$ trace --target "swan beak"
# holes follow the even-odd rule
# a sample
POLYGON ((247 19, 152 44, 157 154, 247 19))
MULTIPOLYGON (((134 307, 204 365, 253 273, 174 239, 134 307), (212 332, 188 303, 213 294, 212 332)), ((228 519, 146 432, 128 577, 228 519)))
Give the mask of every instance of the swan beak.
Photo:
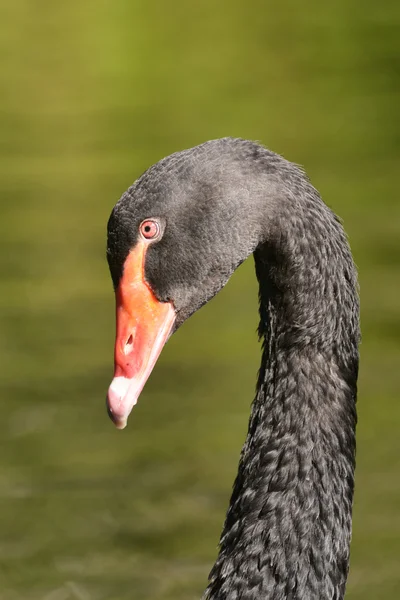
POLYGON ((155 296, 144 278, 144 261, 147 245, 140 240, 128 256, 124 264, 123 274, 116 292, 116 337, 114 355, 114 377, 109 388, 107 396, 107 407, 109 416, 119 430, 126 426, 128 417, 140 394, 166 342, 172 331, 176 315, 172 302, 161 303, 155 296))

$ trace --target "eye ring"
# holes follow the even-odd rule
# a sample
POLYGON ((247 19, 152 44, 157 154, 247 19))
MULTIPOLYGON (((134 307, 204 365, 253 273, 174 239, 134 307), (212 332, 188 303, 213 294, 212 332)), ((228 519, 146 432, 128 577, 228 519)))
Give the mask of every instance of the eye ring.
POLYGON ((139 229, 141 236, 146 240, 155 240, 160 236, 161 230, 160 224, 156 220, 152 219, 147 219, 141 222, 139 229))

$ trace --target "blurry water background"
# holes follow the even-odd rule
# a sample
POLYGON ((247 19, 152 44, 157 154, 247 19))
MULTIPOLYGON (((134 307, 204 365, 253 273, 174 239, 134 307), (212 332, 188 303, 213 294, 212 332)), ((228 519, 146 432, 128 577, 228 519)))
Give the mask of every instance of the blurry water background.
POLYGON ((112 207, 121 194, 146 167, 171 152, 226 134, 259 140, 288 159, 303 164, 324 199, 344 220, 360 275, 363 335, 359 399, 358 453, 351 566, 347 596, 348 600, 393 599, 400 591, 399 367, 400 353, 399 263, 400 214, 399 191, 399 2, 290 0, 205 1, 83 0, 55 1, 2 0, 0 7, 0 68, 1 326, 0 599, 8 600, 199 600, 212 565, 247 424, 261 354, 257 341, 257 293, 252 258, 241 268, 224 291, 194 317, 170 340, 124 432, 115 431, 105 412, 105 393, 112 375, 114 324, 113 293, 105 259, 105 226, 112 207))

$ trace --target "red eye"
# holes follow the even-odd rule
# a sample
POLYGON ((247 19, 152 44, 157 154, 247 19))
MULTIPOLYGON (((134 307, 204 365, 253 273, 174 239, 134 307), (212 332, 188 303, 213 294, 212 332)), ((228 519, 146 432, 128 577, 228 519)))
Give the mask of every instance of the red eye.
POLYGON ((150 239, 154 239, 159 235, 160 231, 160 227, 157 221, 151 220, 146 220, 141 223, 140 228, 140 232, 144 238, 150 240, 150 239))

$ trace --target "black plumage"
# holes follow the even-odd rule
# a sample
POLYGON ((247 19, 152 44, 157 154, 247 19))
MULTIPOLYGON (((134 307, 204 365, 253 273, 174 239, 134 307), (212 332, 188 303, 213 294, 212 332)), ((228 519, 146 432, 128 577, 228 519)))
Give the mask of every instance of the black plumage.
POLYGON ((176 328, 224 286, 234 270, 253 252, 259 286, 260 315, 259 334, 264 346, 255 399, 252 406, 249 427, 220 544, 220 551, 205 594, 206 600, 342 600, 348 571, 354 474, 357 377, 358 368, 359 312, 356 271, 341 222, 325 204, 300 168, 253 142, 225 137, 167 157, 147 170, 121 198, 109 219, 107 255, 115 287, 118 283, 126 256, 137 240, 139 222, 156 216, 163 224, 163 237, 147 250, 145 277, 159 301, 172 301, 177 312, 176 328))

